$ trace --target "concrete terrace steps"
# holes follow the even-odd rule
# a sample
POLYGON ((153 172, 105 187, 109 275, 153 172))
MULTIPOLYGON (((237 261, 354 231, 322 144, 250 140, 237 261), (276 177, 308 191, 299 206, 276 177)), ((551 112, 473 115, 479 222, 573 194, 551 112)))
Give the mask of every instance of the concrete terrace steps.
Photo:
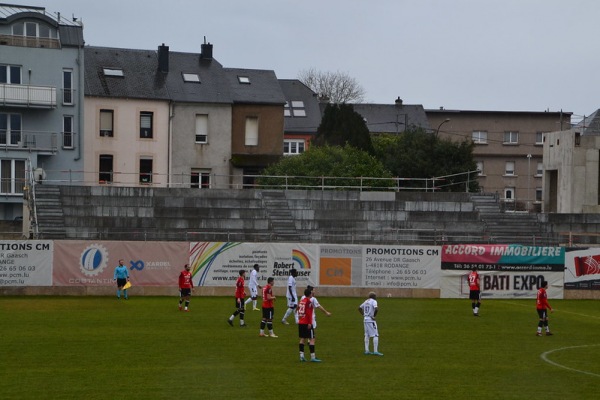
POLYGON ((481 221, 485 223, 485 232, 492 241, 504 241, 512 239, 518 241, 534 240, 535 238, 544 236, 543 229, 538 219, 537 214, 522 212, 506 212, 502 211, 496 195, 490 194, 475 194, 471 196, 476 210, 479 212, 481 221))
POLYGON ((61 197, 60 187, 56 186, 39 184, 34 186, 35 194, 36 210, 38 237, 42 239, 62 239, 66 237, 66 229, 62 202, 61 197))
POLYGON ((293 239, 298 232, 296 227, 295 220, 290 209, 290 205, 287 199, 284 191, 262 191, 262 202, 271 227, 274 233, 278 235, 283 235, 288 239, 293 239))

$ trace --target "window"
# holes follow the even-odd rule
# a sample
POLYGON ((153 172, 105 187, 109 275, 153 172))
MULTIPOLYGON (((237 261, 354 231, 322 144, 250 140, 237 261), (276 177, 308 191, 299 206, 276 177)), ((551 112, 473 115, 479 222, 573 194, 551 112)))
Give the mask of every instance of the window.
POLYGON ((306 117, 306 113, 305 106, 303 101, 291 101, 291 105, 290 106, 290 102, 286 102, 285 106, 284 107, 284 116, 287 117, 306 117))
POLYGON ((543 191, 542 188, 537 187, 535 193, 535 201, 537 202, 541 202, 542 200, 542 195, 543 191))
POLYGON ((25 160, 5 159, 0 160, 0 193, 5 194, 22 194, 25 183, 25 160))
POLYGON ((73 116, 66 115, 64 116, 63 117, 63 148, 73 148, 73 116))
POLYGON ((113 182, 113 156, 111 155, 101 154, 99 157, 99 183, 109 183, 113 182))
POLYGON ((12 36, 21 36, 45 38, 54 38, 54 30, 49 26, 44 24, 40 24, 33 22, 28 22, 22 23, 16 23, 12 25, 12 36))
POLYGON ((140 138, 153 138, 153 112, 140 112, 140 138))
POLYGON ((473 131, 472 134, 472 139, 474 143, 479 144, 483 144, 487 143, 487 131, 473 131))
POLYGON ((139 182, 142 184, 147 184, 152 183, 152 176, 153 160, 150 158, 141 158, 139 165, 139 182))
POLYGON ((114 135, 113 128, 114 114, 113 110, 100 110, 100 137, 113 137, 114 135))
POLYGON ((284 140, 283 149, 283 154, 286 155, 294 155, 303 153, 305 150, 305 144, 304 140, 284 140))
POLYGON ((73 105, 73 71, 70 69, 63 69, 63 105, 73 105))
POLYGON ((250 78, 247 76, 238 76, 238 80, 240 84, 250 84, 250 78))
POLYGON ((515 188, 513 187, 506 187, 504 191, 504 196, 505 200, 510 201, 514 200, 515 190, 515 188))
POLYGON ((258 146, 258 117, 247 117, 245 127, 245 146, 258 146))
POLYGON ((5 65, 0 65, 0 83, 17 84, 21 84, 22 80, 21 79, 21 66, 5 65))
POLYGON ((22 123, 20 114, 14 114, 0 113, 0 145, 16 146, 19 145, 22 139, 21 136, 22 123))
POLYGON ((510 176, 516 175, 515 174, 515 163, 510 161, 505 163, 505 175, 510 176))
POLYGON ((184 82, 199 83, 201 82, 198 74, 184 73, 182 75, 184 82))
POLYGON ((536 171, 536 176, 542 176, 543 174, 543 163, 538 161, 536 171))
POLYGON ((484 176, 484 165, 483 161, 478 161, 477 163, 476 161, 476 166, 478 173, 479 176, 484 176))
POLYGON ((124 77, 124 73, 122 69, 118 68, 103 68, 103 71, 105 76, 114 77, 124 77))
POLYGON ((504 133, 504 144, 518 144, 518 132, 510 131, 508 131, 504 133))
POLYGON ((210 172, 205 170, 192 169, 191 174, 191 188, 210 188, 210 172))
POLYGON ((203 144, 207 143, 208 131, 208 115, 204 114, 199 114, 201 115, 196 115, 195 132, 195 142, 203 144))
POLYGON ((535 144, 538 145, 543 145, 545 138, 546 132, 536 132, 536 137, 535 144))

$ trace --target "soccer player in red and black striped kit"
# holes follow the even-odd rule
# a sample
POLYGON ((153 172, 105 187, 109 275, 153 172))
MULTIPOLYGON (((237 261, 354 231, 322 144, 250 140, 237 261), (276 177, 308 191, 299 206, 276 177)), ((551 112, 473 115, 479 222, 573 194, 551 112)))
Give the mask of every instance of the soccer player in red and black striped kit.
POLYGON ((245 292, 245 273, 244 269, 239 271, 239 276, 236 282, 235 301, 236 305, 236 309, 233 314, 229 318, 227 322, 232 327, 234 318, 238 315, 240 316, 240 327, 246 327, 244 319, 245 315, 245 304, 244 300, 246 295, 245 292))
POLYGON ((554 335, 549 331, 548 320, 548 315, 547 311, 548 309, 552 312, 554 311, 547 300, 547 294, 546 290, 548 286, 548 281, 543 281, 541 286, 537 292, 536 307, 539 318, 538 326, 536 336, 542 336, 542 328, 545 326, 546 336, 554 335))
POLYGON ((179 287, 180 291, 179 308, 180 312, 182 309, 182 304, 185 300, 185 307, 184 311, 187 312, 189 311, 188 307, 189 307, 190 300, 193 287, 192 273, 190 272, 190 268, 189 264, 185 264, 184 269, 179 276, 179 287))
POLYGON ((469 297, 472 303, 473 316, 479 317, 479 309, 481 305, 480 277, 477 271, 477 268, 473 268, 471 273, 468 276, 469 288, 470 290, 469 297))

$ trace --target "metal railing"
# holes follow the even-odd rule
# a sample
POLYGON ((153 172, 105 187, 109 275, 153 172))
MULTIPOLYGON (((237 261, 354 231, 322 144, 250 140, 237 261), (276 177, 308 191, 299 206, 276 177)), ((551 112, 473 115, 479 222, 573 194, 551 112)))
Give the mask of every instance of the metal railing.
POLYGON ((24 106, 43 107, 54 108, 57 104, 57 96, 55 87, 45 86, 39 86, 16 84, 8 84, 2 83, 0 86, 0 104, 5 105, 19 106, 20 105, 24 106))
MULTIPOLYGON (((462 187, 466 186, 466 192, 472 175, 475 171, 468 171, 463 173, 429 178, 407 178, 397 177, 389 178, 367 177, 303 176, 264 175, 244 174, 233 175, 210 173, 209 177, 210 183, 207 188, 214 189, 249 189, 312 190, 345 190, 368 191, 418 191, 435 192, 453 186, 462 187), (464 176, 464 181, 448 182, 448 177, 464 176)), ((167 174, 154 172, 87 171, 83 170, 45 170, 45 182, 49 184, 85 186, 107 185, 118 187, 129 187, 134 186, 147 187, 192 188, 202 186, 197 183, 192 183, 192 176, 198 176, 190 173, 167 174)))

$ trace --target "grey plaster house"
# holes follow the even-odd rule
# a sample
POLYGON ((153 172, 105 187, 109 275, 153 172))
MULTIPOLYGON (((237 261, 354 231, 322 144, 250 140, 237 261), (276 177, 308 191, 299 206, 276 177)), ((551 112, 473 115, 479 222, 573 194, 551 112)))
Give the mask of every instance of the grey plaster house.
POLYGON ((76 171, 83 169, 83 79, 84 52, 83 27, 79 22, 48 13, 43 7, 35 7, 0 4, 0 150, 0 220, 11 220, 23 215, 23 194, 28 173, 37 179, 60 180, 64 170, 76 171))

